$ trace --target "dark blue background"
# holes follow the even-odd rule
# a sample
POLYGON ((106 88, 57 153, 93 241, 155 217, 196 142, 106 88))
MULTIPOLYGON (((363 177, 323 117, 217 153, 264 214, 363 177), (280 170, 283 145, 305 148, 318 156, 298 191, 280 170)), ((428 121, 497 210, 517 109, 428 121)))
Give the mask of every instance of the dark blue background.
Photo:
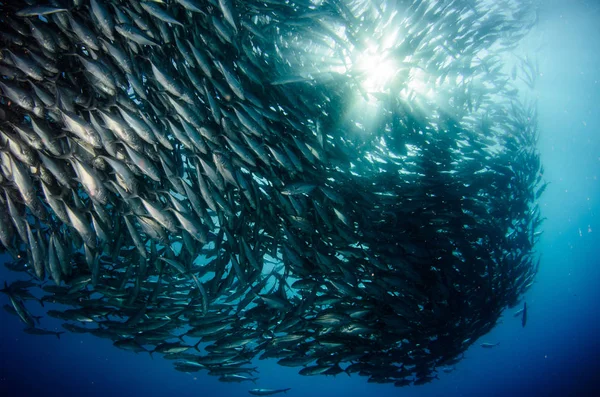
MULTIPOLYGON (((176 372, 171 363, 158 356, 151 360, 148 354, 132 354, 114 348, 111 342, 88 335, 64 334, 61 338, 32 336, 22 332, 23 324, 15 317, 0 309, 0 396, 11 395, 160 396, 244 396, 251 387, 275 388, 292 387, 289 396, 441 396, 600 396, 600 310, 600 224, 598 220, 600 201, 600 2, 546 1, 540 16, 540 25, 532 34, 530 51, 540 59, 540 75, 537 89, 541 137, 539 143, 547 179, 552 182, 541 200, 543 214, 548 217, 538 249, 544 257, 536 282, 526 295, 529 311, 528 327, 522 328, 519 318, 513 318, 512 310, 505 312, 502 323, 472 346, 454 372, 439 374, 440 380, 424 386, 399 389, 389 385, 367 384, 364 378, 342 374, 335 377, 302 377, 293 369, 281 367, 270 361, 260 361, 259 384, 223 384, 202 372, 192 375, 176 372), (495 349, 481 349, 480 342, 501 342, 495 349)), ((60 330, 59 324, 46 317, 42 321, 45 328, 60 330)), ((0 280, 16 277, 2 267, 0 280)), ((7 297, 0 294, 0 306, 8 303, 7 297)), ((28 308, 37 311, 36 303, 28 302, 28 308)))

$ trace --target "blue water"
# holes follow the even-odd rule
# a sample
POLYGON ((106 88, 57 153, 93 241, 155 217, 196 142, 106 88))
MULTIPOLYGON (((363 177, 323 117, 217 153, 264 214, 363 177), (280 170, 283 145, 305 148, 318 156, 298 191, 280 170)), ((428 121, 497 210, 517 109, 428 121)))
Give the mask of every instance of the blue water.
MULTIPOLYGON (((260 379, 256 384, 223 384, 201 372, 191 375, 174 371, 171 362, 158 356, 151 360, 148 354, 133 354, 114 348, 111 341, 98 339, 90 335, 64 334, 60 340, 52 336, 33 336, 23 333, 23 324, 15 317, 0 309, 0 396, 60 395, 65 396, 245 396, 249 388, 292 388, 287 396, 441 396, 600 396, 600 237, 600 22, 600 1, 575 2, 547 1, 543 7, 537 34, 543 45, 534 49, 540 62, 540 75, 537 88, 541 135, 539 145, 547 177, 551 183, 541 201, 542 214, 548 218, 537 250, 543 254, 540 270, 535 283, 525 296, 528 306, 528 324, 522 329, 520 319, 512 316, 515 309, 506 311, 500 324, 471 347, 451 374, 439 373, 440 380, 427 385, 396 388, 392 385, 367 384, 365 377, 342 375, 335 377, 302 377, 293 369, 281 367, 270 361, 260 361, 260 379), (501 343, 493 349, 481 349, 481 342, 501 343)), ((60 323, 45 316, 42 324, 45 328, 60 330, 60 323)), ((16 277, 1 266, 0 281, 16 277)), ((0 293, 0 306, 8 303, 8 298, 0 293)), ((27 305, 36 313, 36 303, 27 305)))

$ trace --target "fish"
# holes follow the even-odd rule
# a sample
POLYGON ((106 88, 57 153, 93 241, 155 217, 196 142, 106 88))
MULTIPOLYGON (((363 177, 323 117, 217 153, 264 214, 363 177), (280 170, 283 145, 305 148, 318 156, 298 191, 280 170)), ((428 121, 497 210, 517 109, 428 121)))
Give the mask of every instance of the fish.
POLYGON ((526 327, 525 326, 527 322, 527 305, 525 301, 524 303, 522 315, 522 327, 526 327))
POLYGON ((523 315, 524 309, 525 308, 522 308, 520 309, 514 313, 513 312, 513 317, 518 317, 523 315))
POLYGON ((426 376, 418 377, 413 383, 413 385, 417 386, 427 384, 425 383, 429 383, 435 379, 439 379, 440 378, 436 375, 434 376, 426 376))
POLYGON ((54 7, 50 6, 29 6, 31 7, 24 8, 15 12, 15 15, 19 17, 28 17, 37 16, 48 15, 61 12, 66 12, 69 10, 65 8, 54 7))
POLYGON ((165 10, 158 5, 152 2, 141 2, 140 5, 142 8, 152 16, 164 22, 169 23, 176 25, 182 26, 184 25, 172 16, 165 10))
POLYGON ((255 378, 237 374, 228 374, 220 377, 219 376, 219 381, 224 382, 233 382, 238 383, 246 381, 250 381, 254 383, 259 379, 255 378))
MULTIPOLYGON (((4 265, 21 278, 0 290, 10 298, 10 309, 33 335, 63 335, 43 326, 47 317, 62 319, 64 332, 85 333, 110 340, 114 348, 168 358, 177 372, 206 372, 225 383, 258 381, 258 369, 248 365, 257 358, 271 358, 307 377, 357 373, 369 383, 391 383, 399 387, 436 381, 436 368, 450 372, 474 342, 495 327, 504 307, 514 308, 534 281, 541 262, 535 249, 544 221, 539 201, 548 186, 538 148, 538 120, 535 101, 520 100, 540 76, 536 60, 528 55, 511 68, 500 54, 515 48, 537 22, 533 1, 515 2, 508 14, 502 3, 409 1, 404 5, 370 2, 272 2, 228 0, 125 1, 90 0, 87 4, 33 1, 0 3, 0 191, 0 251, 11 257, 4 265), (375 49, 366 47, 362 36, 373 42, 395 71, 388 77, 361 64, 375 49), (36 304, 56 303, 58 308, 40 307, 41 317, 31 315, 36 304)), ((249 389, 252 395, 284 394, 288 389, 249 389)), ((528 312, 525 303, 520 314, 525 327, 528 312)))
POLYGON ((34 322, 33 317, 27 310, 23 304, 23 302, 17 298, 10 295, 9 296, 10 301, 16 313, 21 320, 30 327, 36 327, 34 322))
POLYGON ((261 388, 259 389, 252 389, 248 391, 250 394, 260 396, 275 395, 273 394, 285 393, 290 390, 291 390, 291 388, 279 389, 265 389, 261 388))
POLYGON ((30 328, 25 328, 24 331, 25 332, 32 335, 53 335, 60 339, 60 335, 66 333, 63 331, 58 331, 58 332, 42 329, 41 328, 29 327, 30 328))
POLYGON ((497 346, 501 343, 497 342, 499 343, 489 343, 485 342, 481 344, 481 347, 489 349, 497 346))

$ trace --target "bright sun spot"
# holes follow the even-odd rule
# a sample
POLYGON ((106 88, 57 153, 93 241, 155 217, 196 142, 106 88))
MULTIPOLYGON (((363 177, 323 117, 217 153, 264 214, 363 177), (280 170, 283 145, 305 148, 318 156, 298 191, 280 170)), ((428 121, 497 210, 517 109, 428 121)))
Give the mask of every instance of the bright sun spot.
POLYGON ((397 65, 392 59, 388 59, 385 54, 380 53, 377 47, 372 47, 357 57, 356 61, 356 65, 362 76, 362 87, 368 92, 381 92, 386 90, 388 85, 396 73, 397 69, 397 65))

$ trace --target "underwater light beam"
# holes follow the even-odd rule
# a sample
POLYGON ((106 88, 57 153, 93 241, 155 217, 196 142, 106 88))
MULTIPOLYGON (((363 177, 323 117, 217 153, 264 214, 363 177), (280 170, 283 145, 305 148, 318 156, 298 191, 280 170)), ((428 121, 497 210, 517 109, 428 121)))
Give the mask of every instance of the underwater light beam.
POLYGON ((383 92, 396 74, 398 67, 395 61, 387 57, 387 54, 380 52, 376 46, 372 46, 361 54, 356 61, 357 68, 364 77, 362 83, 362 87, 368 92, 383 92))

